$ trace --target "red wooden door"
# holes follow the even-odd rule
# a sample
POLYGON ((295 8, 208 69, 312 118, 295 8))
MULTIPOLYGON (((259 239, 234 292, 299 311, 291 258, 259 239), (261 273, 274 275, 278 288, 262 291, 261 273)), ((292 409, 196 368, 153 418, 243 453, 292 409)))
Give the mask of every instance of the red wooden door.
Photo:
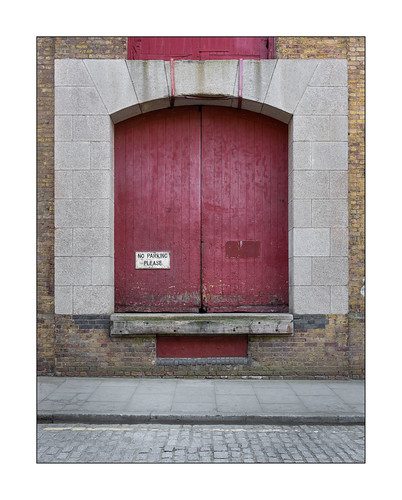
POLYGON ((187 107, 155 112, 117 124, 115 128, 115 294, 117 311, 179 312, 286 311, 288 306, 287 199, 287 125, 264 116, 231 108, 209 107, 187 107), (136 269, 136 252, 165 252, 170 254, 170 269, 136 269))
POLYGON ((179 311, 198 312, 200 307, 200 123, 199 109, 188 107, 152 113, 121 122, 115 126, 115 300, 117 311, 142 311, 146 312, 179 311), (170 269, 136 269, 136 252, 170 252, 170 269))
POLYGON ((204 309, 209 312, 254 311, 284 311, 288 309, 287 178, 287 125, 262 115, 226 108, 204 107, 202 118, 202 301, 204 309))

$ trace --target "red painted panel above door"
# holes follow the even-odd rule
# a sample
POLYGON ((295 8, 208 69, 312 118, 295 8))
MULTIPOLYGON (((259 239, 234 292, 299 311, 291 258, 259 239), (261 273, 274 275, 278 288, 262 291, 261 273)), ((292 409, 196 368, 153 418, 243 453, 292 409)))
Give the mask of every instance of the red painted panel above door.
POLYGON ((200 307, 200 115, 199 108, 179 108, 146 114, 120 123, 115 126, 115 294, 116 312, 130 311, 157 312, 170 311, 198 312, 200 307), (170 254, 170 269, 156 268, 136 269, 136 252, 161 252, 170 254))
POLYGON ((273 39, 265 37, 128 37, 128 46, 127 59, 152 60, 227 60, 244 58, 245 59, 264 59, 273 58, 273 50, 272 52, 273 39))
POLYGON ((287 215, 288 211, 287 192, 287 125, 265 116, 228 108, 204 107, 202 116, 202 301, 204 309, 209 312, 254 311, 288 311, 288 270, 287 215))

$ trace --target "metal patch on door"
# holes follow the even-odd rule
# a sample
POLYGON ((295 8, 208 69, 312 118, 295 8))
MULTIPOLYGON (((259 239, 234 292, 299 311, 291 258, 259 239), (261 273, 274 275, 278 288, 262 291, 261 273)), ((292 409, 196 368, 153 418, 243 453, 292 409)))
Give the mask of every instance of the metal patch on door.
POLYGON ((227 241, 225 245, 225 254, 227 258, 256 258, 260 256, 261 241, 227 241))
POLYGON ((147 251, 145 252, 135 252, 135 269, 170 269, 170 252, 160 251, 147 251))

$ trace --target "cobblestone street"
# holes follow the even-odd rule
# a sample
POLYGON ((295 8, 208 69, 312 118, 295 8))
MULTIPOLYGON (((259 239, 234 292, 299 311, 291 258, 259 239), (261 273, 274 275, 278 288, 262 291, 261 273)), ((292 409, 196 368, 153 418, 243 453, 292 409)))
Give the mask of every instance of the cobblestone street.
POLYGON ((163 425, 159 424, 125 425, 64 425, 38 424, 37 463, 364 463, 364 425, 339 426, 307 425, 293 426, 253 425, 242 426, 220 425, 163 425))

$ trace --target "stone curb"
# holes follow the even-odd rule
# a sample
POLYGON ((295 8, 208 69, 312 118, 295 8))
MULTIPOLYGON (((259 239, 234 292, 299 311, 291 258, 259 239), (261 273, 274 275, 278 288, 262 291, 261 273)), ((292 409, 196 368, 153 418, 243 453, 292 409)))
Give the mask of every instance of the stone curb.
POLYGON ((361 415, 250 415, 214 415, 168 414, 112 414, 58 413, 54 414, 50 413, 38 413, 37 418, 37 424, 61 423, 104 424, 145 424, 154 423, 158 424, 201 425, 215 424, 238 425, 256 425, 260 424, 273 425, 365 425, 365 417, 361 415))

